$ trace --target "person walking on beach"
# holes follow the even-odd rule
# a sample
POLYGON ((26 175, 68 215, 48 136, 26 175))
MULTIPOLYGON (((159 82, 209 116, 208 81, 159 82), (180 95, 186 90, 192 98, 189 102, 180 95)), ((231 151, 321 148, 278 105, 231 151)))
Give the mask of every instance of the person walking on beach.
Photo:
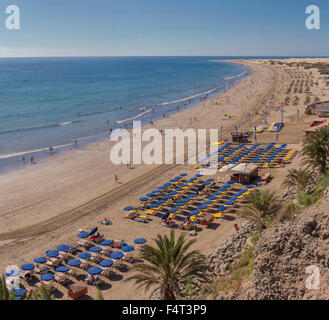
POLYGON ((116 173, 114 176, 115 180, 115 183, 119 183, 119 179, 116 173))
POLYGON ((35 163, 34 162, 34 157, 32 156, 30 160, 31 164, 35 163))
POLYGON ((22 161, 23 165, 25 165, 25 156, 23 156, 22 161))
POLYGON ((75 145, 75 148, 77 148, 77 142, 78 144, 77 140, 74 141, 75 145))

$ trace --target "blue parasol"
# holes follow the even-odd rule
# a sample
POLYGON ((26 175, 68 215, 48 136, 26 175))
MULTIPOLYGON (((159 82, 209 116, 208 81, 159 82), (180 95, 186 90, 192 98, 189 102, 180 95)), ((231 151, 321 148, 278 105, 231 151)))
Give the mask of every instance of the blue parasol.
POLYGON ((201 212, 198 210, 194 210, 190 212, 189 216, 193 216, 198 214, 201 212))
POLYGON ((27 263, 28 264, 23 264, 21 267, 22 270, 26 271, 30 271, 34 270, 35 266, 33 264, 27 263))
POLYGON ((102 260, 99 264, 101 267, 105 267, 105 268, 109 267, 113 265, 113 261, 109 259, 104 259, 106 260, 102 260))
POLYGON ((130 252, 134 250, 134 246, 126 246, 122 248, 122 251, 125 252, 130 252))
POLYGON ((201 205, 196 208, 199 210, 203 210, 207 209, 207 206, 205 205, 201 205))
POLYGON ((52 258, 54 258, 58 256, 59 254, 60 253, 56 250, 49 250, 46 252, 46 256, 52 258))
POLYGON ((81 261, 77 259, 72 259, 70 260, 66 263, 70 266, 72 266, 77 267, 81 265, 81 261))
POLYGON ((82 232, 78 234, 78 237, 83 239, 88 237, 89 235, 89 233, 87 232, 82 232))
POLYGON ((139 199, 140 201, 145 202, 149 200, 147 197, 143 197, 139 199))
POLYGON ((88 250, 91 252, 96 253, 102 251, 102 248, 100 247, 94 246, 96 247, 92 247, 88 250))
POLYGON ((59 246, 58 245, 57 250, 60 251, 64 252, 70 249, 71 247, 72 249, 72 246, 67 244, 63 244, 59 246))
POLYGON ((54 270, 57 272, 65 273, 66 272, 70 270, 70 268, 66 266, 61 266, 59 267, 58 267, 54 270))
POLYGON ((15 295, 16 299, 18 297, 20 297, 25 294, 26 290, 25 292, 25 289, 21 288, 15 288, 10 290, 10 295, 12 295, 15 291, 15 295))
POLYGON ((222 212, 226 210, 227 208, 228 207, 222 206, 217 209, 218 212, 222 212))
POLYGON ((124 208, 124 211, 129 211, 133 210, 133 207, 132 206, 128 206, 124 208))
POLYGON ((143 244, 147 242, 147 240, 143 238, 136 238, 134 241, 134 243, 139 244, 143 244))
POLYGON ((81 259, 82 259, 86 260, 91 258, 91 254, 87 252, 83 252, 85 253, 81 253, 77 256, 81 259))
POLYGON ((46 263, 47 259, 44 257, 38 257, 33 260, 34 262, 39 264, 46 263))
POLYGON ((102 269, 98 267, 92 267, 90 268, 89 268, 87 272, 91 275, 97 275, 101 273, 102 271, 102 269))
POLYGON ((51 273, 45 273, 47 274, 42 274, 40 278, 42 281, 50 281, 54 279, 54 275, 51 273))
POLYGON ((110 258, 115 259, 121 259, 124 255, 123 253, 119 251, 114 251, 116 252, 112 252, 110 255, 110 258))
POLYGON ((177 212, 179 209, 175 207, 175 208, 168 209, 170 210, 167 212, 172 213, 177 212))
POLYGON ((100 245, 104 246, 108 246, 112 245, 113 241, 112 243, 112 240, 105 240, 101 242, 100 245))
POLYGON ((187 176, 187 173, 184 173, 180 174, 181 177, 183 177, 187 176))

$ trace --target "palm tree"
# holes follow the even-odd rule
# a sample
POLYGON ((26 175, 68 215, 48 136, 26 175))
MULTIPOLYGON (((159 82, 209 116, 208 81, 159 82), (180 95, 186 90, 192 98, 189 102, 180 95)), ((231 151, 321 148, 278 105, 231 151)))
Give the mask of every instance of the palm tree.
POLYGON ((134 280, 136 285, 140 288, 144 287, 146 291, 152 288, 154 292, 159 290, 161 295, 161 299, 166 300, 176 300, 186 282, 193 279, 200 278, 206 278, 205 271, 208 271, 208 266, 205 262, 205 257, 197 250, 189 251, 189 249, 197 240, 191 240, 187 241, 184 234, 181 234, 176 242, 174 230, 172 230, 169 237, 166 235, 162 236, 158 234, 155 240, 157 246, 144 245, 139 258, 144 262, 136 265, 132 269, 138 272, 126 280, 134 280))
POLYGON ((241 217, 255 223, 257 228, 262 229, 266 228, 266 223, 269 218, 275 213, 279 211, 282 206, 282 203, 276 195, 275 192, 263 191, 255 190, 250 193, 245 199, 250 203, 244 207, 240 213, 241 217))
POLYGON ((3 300, 15 300, 16 293, 14 292, 11 294, 6 286, 5 281, 2 279, 5 279, 3 276, 0 282, 0 301, 3 300))
POLYGON ((319 168, 320 172, 326 174, 327 172, 327 158, 329 154, 329 127, 322 127, 314 134, 309 135, 304 139, 303 146, 301 154, 303 155, 303 161, 305 165, 306 163, 309 167, 311 166, 314 168, 319 168))
POLYGON ((310 171, 309 170, 300 168, 301 169, 289 169, 286 178, 283 183, 284 186, 289 186, 287 187, 293 186, 297 186, 298 191, 305 191, 305 190, 307 186, 312 180, 312 176, 310 171))

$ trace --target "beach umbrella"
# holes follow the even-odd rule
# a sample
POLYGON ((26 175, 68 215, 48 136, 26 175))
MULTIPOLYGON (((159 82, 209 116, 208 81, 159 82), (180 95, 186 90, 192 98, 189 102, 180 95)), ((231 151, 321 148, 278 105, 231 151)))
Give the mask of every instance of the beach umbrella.
POLYGON ((235 181, 231 180, 229 181, 227 181, 226 184, 229 185, 235 184, 235 181))
POLYGON ((87 252, 83 252, 85 253, 81 253, 77 256, 81 259, 82 259, 86 260, 91 258, 91 254, 87 252))
POLYGON ((165 189, 165 186, 162 186, 158 187, 158 190, 162 190, 165 189))
POLYGON ((147 193, 146 195, 147 197, 151 197, 152 198, 157 196, 153 193, 147 193))
POLYGON ((252 189, 256 187, 253 185, 247 185, 246 188, 248 189, 252 189))
POLYGON ((222 192, 216 192, 211 195, 215 196, 219 196, 222 195, 222 192))
POLYGON ((181 187, 185 187, 183 188, 188 187, 188 184, 184 184, 186 183, 182 184, 181 183, 181 187))
POLYGON ((200 213, 200 211, 198 210, 194 210, 190 212, 189 216, 194 216, 200 213))
POLYGON ((91 252, 96 253, 102 251, 102 248, 100 247, 94 246, 96 247, 92 247, 88 250, 91 252))
POLYGON ((168 187, 172 185, 172 184, 168 182, 163 185, 166 187, 168 187))
POLYGON ((177 203, 176 205, 177 207, 181 207, 185 206, 185 203, 181 202, 182 203, 177 203))
MULTIPOLYGON (((12 295, 15 291, 15 298, 20 298, 23 294, 24 295, 26 291, 24 290, 26 289, 20 288, 15 288, 10 290, 10 295, 12 295)), ((18 300, 20 299, 16 299, 18 300)))
POLYGON ((58 272, 64 273, 70 270, 70 268, 66 266, 60 266, 56 268, 55 271, 58 272))
POLYGON ((172 196, 167 195, 163 197, 163 199, 168 200, 172 199, 172 196))
POLYGON ((207 182, 204 182, 201 184, 205 186, 210 184, 210 182, 206 181, 207 182))
POLYGON ((179 209, 175 207, 175 208, 168 209, 170 210, 167 212, 172 213, 177 212, 179 209))
POLYGON ((54 279, 54 275, 51 273, 45 273, 47 274, 42 274, 40 278, 42 281, 50 281, 54 279))
POLYGON ((165 201, 167 200, 159 200, 157 203, 157 205, 161 205, 167 202, 165 201))
POLYGON ((46 252, 46 256, 52 258, 54 258, 58 256, 59 254, 60 253, 56 250, 49 250, 46 252))
MULTIPOLYGON (((196 174, 195 177, 198 178, 202 177, 204 175, 200 174, 196 174)), ((195 179, 194 178, 194 180, 195 180, 195 179)))
POLYGON ((71 247, 72 249, 72 246, 67 244, 63 244, 59 246, 58 245, 57 250, 60 251, 64 252, 70 249, 71 247))
POLYGON ((217 199, 217 197, 215 196, 211 196, 207 198, 210 200, 212 200, 212 201, 217 199))
POLYGON ((204 201, 203 204, 204 205, 208 206, 208 205, 212 204, 212 201, 206 200, 208 201, 204 201))
POLYGON ((94 234, 98 231, 98 227, 93 228, 90 232, 89 235, 90 236, 94 234))
POLYGON ((157 194, 161 193, 161 191, 159 190, 154 190, 150 193, 157 194))
POLYGON ((173 179, 169 180, 169 181, 173 183, 177 182, 177 179, 173 179))
POLYGON ((66 263, 70 266, 72 266, 77 267, 81 265, 81 261, 77 259, 72 259, 70 260, 66 263))
POLYGON ((207 206, 205 205, 201 205, 196 208, 199 210, 203 210, 207 209, 207 206))
POLYGON ((147 240, 143 238, 136 238, 134 241, 134 243, 139 244, 143 244, 147 242, 147 240))
POLYGON ((218 212, 222 212, 226 210, 227 208, 228 207, 222 206, 217 209, 218 212))
POLYGON ((229 206, 235 205, 234 204, 234 202, 232 201, 228 201, 224 202, 224 205, 229 206))
POLYGON ((176 176, 175 179, 178 180, 182 179, 182 177, 180 176, 176 176))
POLYGON ((159 208, 159 205, 157 204, 152 204, 151 203, 150 208, 155 209, 159 208))
POLYGON ((177 195, 177 192, 175 191, 173 191, 168 194, 172 196, 174 195, 177 195))
POLYGON ((124 208, 124 211, 129 211, 133 210, 133 207, 132 206, 128 206, 124 208))
POLYGON ((25 263, 27 264, 23 264, 21 267, 22 270, 26 271, 30 271, 34 270, 35 266, 34 265, 30 263, 25 263))
POLYGON ((208 179, 205 181, 210 182, 212 182, 216 180, 214 179, 208 179))
POLYGON ((140 201, 145 202, 149 200, 147 197, 143 197, 139 199, 140 201))
POLYGON ((130 252, 134 250, 134 247, 132 246, 126 246, 122 248, 122 251, 125 252, 130 252))
POLYGON ((91 275, 97 275, 101 273, 102 271, 102 269, 98 267, 92 267, 90 268, 89 268, 87 272, 91 275))
POLYGON ((46 263, 47 259, 44 257, 38 257, 33 260, 34 262, 39 264, 46 263))
POLYGON ((112 244, 112 240, 105 240, 101 242, 100 245, 105 246, 110 246, 112 244))
POLYGON ((184 173, 180 174, 181 177, 183 177, 187 176, 187 173, 184 173))
POLYGON ((184 190, 185 189, 179 187, 174 190, 178 192, 179 192, 184 190))
POLYGON ((125 255, 121 252, 117 251, 116 252, 112 252, 110 255, 110 258, 115 259, 120 259, 125 255))
POLYGON ((183 203, 187 203, 191 201, 189 198, 185 198, 180 201, 183 203))
POLYGON ((87 232, 82 232, 78 234, 78 237, 83 239, 88 237, 89 235, 89 233, 87 232))
POLYGON ((121 247, 123 247, 127 246, 127 243, 123 242, 121 243, 121 247))
POLYGON ((197 179, 197 177, 194 177, 190 178, 190 181, 196 181, 197 179))
POLYGON ((102 260, 99 264, 101 267, 105 267, 105 268, 109 267, 113 265, 113 261, 109 259, 104 259, 106 260, 102 260))
POLYGON ((189 198, 194 198, 198 196, 198 194, 191 194, 187 195, 189 198))

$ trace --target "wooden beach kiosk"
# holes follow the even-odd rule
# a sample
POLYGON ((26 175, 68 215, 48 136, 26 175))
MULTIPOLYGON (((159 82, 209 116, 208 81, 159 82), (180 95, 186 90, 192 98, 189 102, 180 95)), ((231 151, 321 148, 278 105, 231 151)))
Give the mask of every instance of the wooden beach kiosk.
POLYGON ((236 166, 230 169, 229 171, 231 174, 231 180, 232 180, 238 183, 245 184, 251 184, 254 180, 258 178, 258 166, 253 164, 247 163, 241 163, 236 166))

